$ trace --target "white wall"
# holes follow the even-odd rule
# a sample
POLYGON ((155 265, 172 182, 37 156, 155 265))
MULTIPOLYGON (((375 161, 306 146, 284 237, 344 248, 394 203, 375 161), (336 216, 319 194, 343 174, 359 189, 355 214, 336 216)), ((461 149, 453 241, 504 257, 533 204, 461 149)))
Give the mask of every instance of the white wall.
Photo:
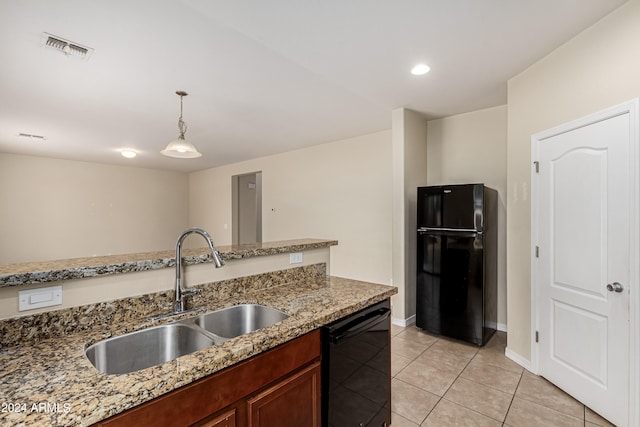
POLYGON ((483 183, 499 192, 498 230, 498 322, 500 329, 505 329, 507 321, 506 245, 507 129, 507 106, 505 105, 449 117, 428 122, 427 168, 428 178, 428 185, 436 185, 470 183, 483 183))
POLYGON ((340 244, 331 248, 331 274, 335 275, 386 284, 391 284, 391 187, 392 183, 391 156, 391 131, 376 133, 324 144, 303 149, 206 170, 190 174, 190 225, 203 227, 212 233, 216 244, 231 244, 231 224, 232 176, 262 170, 262 214, 263 242, 307 237, 337 239, 340 244))
POLYGON ((2 205, 0 212, 0 264, 162 250, 174 248, 176 238, 188 225, 188 175, 179 173, 138 168, 0 153, 0 198, 2 205))
POLYGON ((531 169, 530 138, 532 134, 620 103, 640 95, 640 56, 637 51, 640 44, 640 1, 632 0, 610 14, 508 82, 508 90, 507 248, 509 260, 507 268, 508 349, 526 360, 530 360, 531 348, 531 327, 530 232, 530 173, 531 169))

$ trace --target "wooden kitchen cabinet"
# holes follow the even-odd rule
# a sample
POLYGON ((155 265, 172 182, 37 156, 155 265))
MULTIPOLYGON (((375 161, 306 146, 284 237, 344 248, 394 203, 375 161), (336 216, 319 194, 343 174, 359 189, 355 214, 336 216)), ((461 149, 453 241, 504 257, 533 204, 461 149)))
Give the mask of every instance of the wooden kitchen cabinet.
POLYGON ((196 426, 200 427, 291 426, 319 426, 321 401, 320 390, 320 331, 316 330, 305 335, 183 387, 100 422, 97 426, 110 427, 140 425, 151 425, 159 427, 196 426))
POLYGON ((247 403, 248 427, 268 427, 272 426, 285 427, 320 427, 320 363, 317 362, 308 367, 249 399, 247 403))

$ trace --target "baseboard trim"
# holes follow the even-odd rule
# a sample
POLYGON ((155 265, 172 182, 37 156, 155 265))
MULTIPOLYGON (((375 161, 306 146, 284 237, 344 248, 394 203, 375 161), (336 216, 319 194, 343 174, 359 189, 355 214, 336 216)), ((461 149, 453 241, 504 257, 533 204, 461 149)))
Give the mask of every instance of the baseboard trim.
POLYGON ((508 348, 506 348, 505 351, 505 356, 521 366, 531 372, 532 372, 531 367, 531 362, 520 355, 512 351, 508 348))
POLYGON ((505 332, 507 332, 507 325, 502 323, 488 322, 486 322, 486 327, 490 328, 495 329, 498 331, 505 332))
MULTIPOLYGON (((416 319, 416 315, 413 315, 406 319, 391 318, 391 324, 398 326, 405 327, 415 323, 416 319)), ((507 325, 503 323, 495 323, 489 322, 491 323, 487 323, 487 326, 502 332, 507 332, 507 325)))
POLYGON ((413 315, 406 319, 391 318, 391 322, 392 324, 397 326, 406 327, 415 323, 415 315, 413 315))

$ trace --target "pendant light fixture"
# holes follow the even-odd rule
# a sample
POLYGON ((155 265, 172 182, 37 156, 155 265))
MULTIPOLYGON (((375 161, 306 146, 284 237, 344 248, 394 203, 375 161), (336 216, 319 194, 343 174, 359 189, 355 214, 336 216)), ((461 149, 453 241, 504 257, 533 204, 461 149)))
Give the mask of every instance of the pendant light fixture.
POLYGON ((193 144, 189 143, 185 138, 185 135, 187 128, 182 116, 183 112, 183 97, 189 95, 183 91, 176 91, 176 93, 180 98, 180 116, 178 122, 178 128, 180 133, 178 138, 170 142, 165 149, 161 151, 161 154, 169 157, 180 158, 194 158, 201 157, 202 155, 193 144))

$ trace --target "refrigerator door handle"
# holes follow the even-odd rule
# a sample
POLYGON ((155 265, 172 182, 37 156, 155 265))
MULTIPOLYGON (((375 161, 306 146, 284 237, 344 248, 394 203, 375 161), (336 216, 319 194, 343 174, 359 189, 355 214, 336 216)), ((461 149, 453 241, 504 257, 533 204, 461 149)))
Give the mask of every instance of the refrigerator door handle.
POLYGON ((471 229, 449 228, 443 228, 425 227, 421 227, 416 231, 421 232, 436 232, 457 233, 455 232, 464 233, 469 233, 482 234, 482 232, 475 229, 471 229))

